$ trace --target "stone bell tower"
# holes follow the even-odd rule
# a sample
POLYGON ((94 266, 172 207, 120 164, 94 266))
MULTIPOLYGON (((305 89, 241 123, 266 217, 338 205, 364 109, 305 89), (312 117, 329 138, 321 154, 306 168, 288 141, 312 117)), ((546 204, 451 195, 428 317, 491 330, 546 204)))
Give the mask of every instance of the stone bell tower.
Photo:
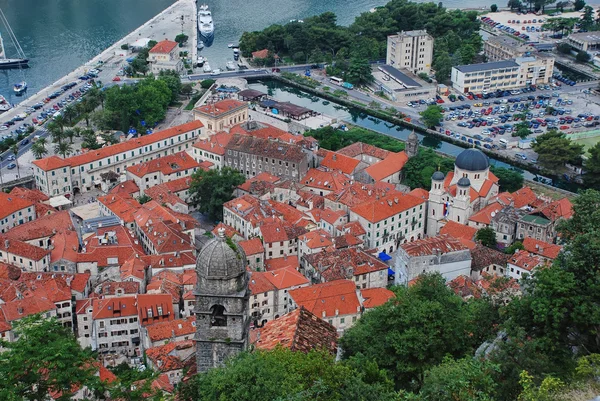
POLYGON ((249 297, 248 280, 248 273, 245 266, 246 256, 241 248, 226 239, 224 229, 220 229, 218 237, 211 240, 202 248, 197 257, 196 268, 198 279, 195 293, 196 337, 197 346, 196 355, 198 372, 203 372, 222 365, 226 359, 235 355, 246 349, 248 344, 249 330, 248 301, 249 297))
POLYGON ((415 157, 418 153, 419 141, 417 136, 414 130, 413 130, 411 134, 410 133, 406 141, 405 148, 406 155, 410 158, 415 157))

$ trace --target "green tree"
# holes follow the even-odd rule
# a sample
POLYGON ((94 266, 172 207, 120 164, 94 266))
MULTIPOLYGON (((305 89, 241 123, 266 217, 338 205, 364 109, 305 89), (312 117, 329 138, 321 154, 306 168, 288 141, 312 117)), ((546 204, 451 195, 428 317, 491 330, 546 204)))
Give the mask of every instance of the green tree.
POLYGON ((561 53, 566 54, 570 54, 572 50, 572 47, 567 43, 564 42, 557 45, 557 50, 561 53))
POLYGON ((182 87, 180 75, 176 71, 172 70, 162 70, 159 74, 158 79, 164 81, 167 85, 171 93, 171 104, 177 100, 178 96, 181 91, 182 87))
POLYGON ((352 58, 354 59, 351 59, 348 71, 347 78, 348 81, 356 85, 365 85, 372 82, 374 78, 372 74, 372 68, 370 64, 367 59, 352 58))
POLYGON ((490 7, 491 12, 495 12, 493 13, 497 12, 498 8, 499 7, 495 4, 492 4, 490 7))
POLYGON ((583 15, 582 13, 580 24, 581 28, 587 29, 591 29, 594 24, 594 11, 592 7, 588 5, 586 5, 583 9, 583 15))
POLYGON ((561 168, 567 163, 578 165, 582 164, 583 145, 577 144, 571 141, 566 135, 555 130, 549 130, 549 131, 537 137, 532 144, 532 148, 538 155, 538 162, 543 166, 549 169, 553 170, 561 168))
POLYGON ((419 387, 422 383, 424 373, 441 362, 446 355, 461 358, 471 353, 486 338, 491 334, 493 315, 487 301, 481 300, 466 302, 445 285, 445 281, 440 274, 423 276, 411 287, 398 287, 394 289, 396 298, 364 314, 358 322, 347 331, 340 340, 344 360, 359 355, 376 362, 378 366, 390 372, 398 388, 410 389, 419 387))
POLYGON ((200 82, 200 85, 202 89, 208 89, 212 87, 212 86, 216 81, 212 79, 205 79, 200 82))
POLYGON ((585 51, 579 51, 576 56, 576 61, 580 63, 586 63, 590 61, 591 57, 591 55, 585 51))
POLYGON ((82 148, 90 149, 95 150, 95 149, 99 149, 101 146, 98 142, 96 133, 92 130, 88 129, 83 131, 81 137, 82 135, 83 140, 82 144, 82 148))
POLYGON ((64 158, 65 158, 70 154, 72 153, 73 149, 70 143, 64 142, 60 142, 55 145, 54 150, 55 153, 60 155, 64 158))
POLYGON ((73 144, 74 137, 76 136, 76 131, 72 129, 65 129, 63 133, 63 137, 66 139, 67 137, 69 140, 70 144, 73 144))
POLYGON ((148 63, 143 59, 139 58, 135 58, 130 64, 130 66, 135 73, 139 73, 145 75, 149 70, 148 63))
POLYGON ((512 169, 492 166, 491 170, 495 176, 499 178, 499 187, 500 191, 514 192, 523 187, 524 179, 523 174, 520 172, 512 169))
POLYGON ((512 10, 510 11, 517 10, 521 10, 523 6, 521 1, 519 0, 509 0, 507 6, 512 10))
POLYGON ((95 375, 97 369, 94 360, 90 351, 82 349, 70 330, 65 329, 55 318, 44 319, 37 315, 23 318, 14 323, 17 340, 13 342, 1 341, 2 346, 7 351, 0 353, 0 394, 10 394, 14 400, 38 401, 48 399, 51 392, 59 394, 58 401, 69 401, 78 387, 86 386, 93 390, 99 389, 101 385, 95 375))
POLYGON ((489 227, 485 227, 480 229, 477 231, 475 239, 483 245, 488 247, 495 248, 497 244, 496 233, 493 228, 489 227))
POLYGON ((263 351, 245 352, 228 361, 224 367, 216 368, 195 376, 187 383, 182 386, 178 395, 182 401, 202 401, 225 400, 247 401, 262 400, 278 400, 301 401, 307 400, 326 401, 348 400, 365 401, 390 401, 395 400, 392 383, 376 368, 364 373, 362 366, 358 369, 348 363, 337 363, 333 356, 321 351, 297 352, 279 347, 271 351, 263 351))
POLYGON ((508 247, 504 249, 504 252, 508 254, 513 254, 518 250, 522 250, 525 248, 524 247, 522 243, 523 242, 517 241, 508 247))
POLYGON ((445 358, 441 364, 434 367, 425 373, 423 384, 419 395, 423 400, 432 401, 493 401, 495 392, 497 385, 494 380, 492 374, 499 368, 488 361, 475 359, 471 357, 467 357, 459 360, 455 360, 451 358, 445 358))
POLYGON ((429 105, 425 110, 419 113, 421 115, 421 119, 425 125, 429 128, 434 128, 439 125, 443 118, 442 110, 439 105, 429 105))
POLYGON ((522 122, 518 122, 520 123, 516 124, 512 133, 511 136, 516 137, 518 137, 524 139, 528 137, 528 136, 532 134, 532 132, 526 123, 522 122))
POLYGON ((583 9, 584 8, 586 4, 585 0, 575 0, 573 3, 575 12, 576 11, 579 11, 583 9))
POLYGON ((70 126, 72 123, 72 119, 76 117, 77 113, 73 105, 68 105, 62 110, 62 114, 70 126))
POLYGON ((418 188, 431 189, 431 178, 435 171, 439 169, 444 175, 454 170, 454 161, 447 157, 442 157, 429 148, 420 148, 418 154, 414 157, 409 159, 403 168, 403 176, 402 183, 412 188, 418 188))
POLYGON ((47 150, 44 144, 39 142, 39 140, 32 144, 31 149, 32 153, 36 159, 40 159, 49 152, 47 150))
POLYGON ((583 176, 584 183, 588 188, 592 188, 600 190, 600 141, 592 147, 588 149, 588 157, 584 160, 585 173, 583 176))
POLYGON ((152 200, 153 199, 149 196, 145 194, 138 197, 137 200, 140 204, 143 204, 148 202, 152 200))
POLYGON ((245 182, 245 178, 239 171, 226 167, 219 170, 198 170, 192 176, 192 180, 189 192, 191 197, 190 202, 197 207, 199 211, 206 214, 213 220, 222 220, 223 204, 233 199, 233 192, 235 188, 245 182))
POLYGON ((193 88, 192 84, 188 83, 181 85, 181 94, 182 94, 189 98, 189 97, 193 92, 193 88))
POLYGON ((152 387, 152 383, 158 375, 153 371, 149 369, 142 371, 132 368, 124 362, 111 369, 113 373, 117 377, 117 381, 111 384, 108 388, 111 399, 115 400, 132 401, 163 401, 164 399, 161 393, 152 387))
POLYGON ((533 376, 526 371, 522 371, 520 377, 520 384, 523 388, 523 390, 519 396, 517 401, 557 401, 557 397, 559 392, 564 385, 561 380, 550 376, 546 377, 542 382, 539 387, 534 384, 533 376))
POLYGON ((182 33, 183 34, 178 34, 175 38, 175 42, 180 43, 178 44, 182 45, 187 42, 187 41, 189 38, 188 36, 182 33))
POLYGON ((435 71, 436 80, 440 83, 446 82, 450 77, 451 72, 452 68, 452 60, 448 52, 444 50, 439 52, 434 58, 432 65, 435 71))

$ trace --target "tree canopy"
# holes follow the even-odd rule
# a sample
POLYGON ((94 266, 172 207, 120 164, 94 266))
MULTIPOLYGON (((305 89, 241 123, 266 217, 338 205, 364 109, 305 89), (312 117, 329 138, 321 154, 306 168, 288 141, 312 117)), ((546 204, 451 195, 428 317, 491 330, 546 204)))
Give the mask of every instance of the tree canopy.
POLYGON ((489 227, 485 227, 478 230, 475 237, 477 241, 481 242, 482 245, 489 247, 495 248, 497 244, 496 233, 493 228, 489 227))
POLYGON ((588 156, 584 163, 586 173, 583 177, 584 183, 586 187, 595 189, 600 190, 600 142, 588 149, 588 156))
POLYGON ((442 109, 439 105, 429 105, 425 110, 419 113, 421 115, 421 119, 425 125, 429 128, 434 128, 439 125, 443 118, 442 109))
POLYGON ((444 174, 454 170, 454 161, 450 158, 441 156, 431 149, 420 147, 417 155, 409 159, 403 168, 403 176, 402 183, 412 188, 422 188, 428 190, 431 188, 431 178, 434 172, 439 169, 444 174))
POLYGON ((532 144, 532 149, 539 155, 538 162, 544 167, 554 170, 562 167, 567 163, 578 165, 582 164, 583 145, 577 144, 571 141, 565 134, 555 130, 550 130, 545 133, 538 136, 532 144))
POLYGON ((336 129, 330 126, 325 127, 311 130, 305 133, 305 136, 313 137, 319 141, 319 147, 326 149, 336 151, 357 142, 363 142, 387 150, 394 152, 401 152, 405 147, 403 142, 397 139, 358 127, 352 127, 347 131, 336 129))
POLYGON ((201 169, 195 172, 192 176, 192 180, 189 191, 191 197, 190 202, 197 207, 199 211, 206 214, 213 220, 222 220, 223 204, 232 199, 235 188, 245 182, 245 178, 239 171, 226 167, 222 169, 214 169, 206 171, 201 169))
POLYGON ((499 180, 499 188, 500 192, 514 192, 518 190, 523 187, 524 178, 522 173, 513 169, 508 168, 491 166, 490 170, 499 180))

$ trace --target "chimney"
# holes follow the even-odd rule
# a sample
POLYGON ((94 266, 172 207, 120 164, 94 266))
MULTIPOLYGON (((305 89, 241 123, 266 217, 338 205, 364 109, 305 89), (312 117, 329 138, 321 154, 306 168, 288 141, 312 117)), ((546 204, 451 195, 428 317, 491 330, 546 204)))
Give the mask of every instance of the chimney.
POLYGON ((24 312, 24 309, 21 307, 18 308, 18 312, 21 316, 24 312))
POLYGON ((10 242, 7 238, 5 241, 5 248, 8 249, 10 244, 10 242))
POLYGON ((332 158, 335 162, 337 159, 337 154, 334 153, 332 156, 332 158))

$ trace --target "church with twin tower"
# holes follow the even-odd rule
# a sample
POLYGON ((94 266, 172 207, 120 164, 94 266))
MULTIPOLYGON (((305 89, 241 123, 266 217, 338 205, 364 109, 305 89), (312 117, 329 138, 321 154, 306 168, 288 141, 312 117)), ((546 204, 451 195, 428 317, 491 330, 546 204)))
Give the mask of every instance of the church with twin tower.
POLYGON ((220 229, 217 237, 210 240, 199 252, 196 260, 197 284, 195 294, 196 304, 195 308, 196 322, 196 358, 198 372, 205 372, 213 368, 222 366, 225 360, 236 355, 246 349, 248 345, 250 320, 248 314, 249 286, 248 288, 249 274, 245 267, 246 256, 241 248, 225 238, 225 229, 220 229))

